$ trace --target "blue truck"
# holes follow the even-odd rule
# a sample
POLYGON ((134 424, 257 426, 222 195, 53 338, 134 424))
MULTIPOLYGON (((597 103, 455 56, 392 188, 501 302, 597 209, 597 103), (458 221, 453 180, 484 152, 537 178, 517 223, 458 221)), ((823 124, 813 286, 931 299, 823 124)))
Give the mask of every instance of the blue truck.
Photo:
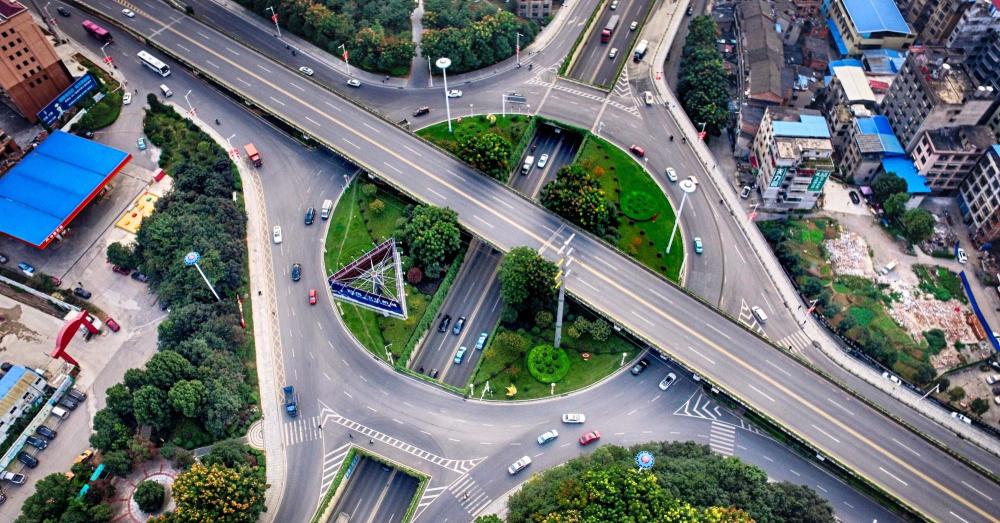
POLYGON ((285 409, 289 416, 294 417, 298 417, 297 400, 297 396, 294 390, 294 387, 289 385, 283 388, 285 401, 285 409))

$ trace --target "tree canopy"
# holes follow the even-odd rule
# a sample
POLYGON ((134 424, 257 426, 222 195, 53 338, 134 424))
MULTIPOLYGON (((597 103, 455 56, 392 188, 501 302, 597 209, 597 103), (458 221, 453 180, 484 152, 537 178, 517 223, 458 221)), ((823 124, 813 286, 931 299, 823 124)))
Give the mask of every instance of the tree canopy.
POLYGON ((407 254, 411 258, 414 265, 422 267, 425 273, 432 277, 438 277, 446 264, 457 254, 461 244, 461 234, 458 224, 457 213, 451 209, 427 205, 419 205, 413 209, 410 218, 402 228, 400 232, 407 254))
POLYGON ((527 317, 533 317, 538 311, 552 309, 556 295, 555 278, 558 272, 556 265, 544 259, 531 247, 517 247, 508 252, 501 263, 499 274, 502 297, 506 306, 511 307, 527 317))
POLYGON ((691 120, 697 125, 706 123, 706 131, 717 136, 729 121, 729 74, 725 67, 723 59, 717 48, 716 41, 719 30, 714 20, 709 16, 699 16, 691 20, 680 63, 678 82, 681 104, 691 120))
POLYGON ((599 236, 603 236, 611 232, 617 224, 613 206, 608 201, 597 179, 583 166, 576 164, 560 167, 555 179, 544 186, 541 192, 540 199, 542 205, 570 221, 599 236))
POLYGON ((873 195, 876 201, 880 203, 884 203, 891 196, 898 193, 907 193, 907 185, 905 181, 893 172, 887 172, 877 177, 871 184, 873 195))
POLYGON ((458 154, 466 162, 490 176, 503 182, 508 180, 510 173, 509 159, 511 155, 511 145, 506 139, 491 131, 472 135, 460 143, 458 154))
POLYGON ((907 210, 900 219, 900 221, 904 236, 912 243, 920 243, 932 237, 935 220, 932 214, 928 211, 918 208, 907 210))
POLYGON ((462 27, 450 27, 438 30, 425 31, 421 41, 421 54, 434 60, 441 57, 449 57, 453 62, 448 69, 449 73, 460 73, 476 70, 494 64, 515 54, 516 34, 521 34, 520 43, 522 49, 530 44, 539 31, 537 24, 527 20, 521 19, 509 12, 500 10, 462 27))
POLYGON ((255 523, 264 509, 264 494, 267 486, 262 478, 248 467, 230 468, 217 464, 207 466, 196 463, 188 470, 177 476, 173 486, 173 497, 176 503, 176 511, 165 519, 172 522, 196 522, 215 521, 229 523, 255 523))

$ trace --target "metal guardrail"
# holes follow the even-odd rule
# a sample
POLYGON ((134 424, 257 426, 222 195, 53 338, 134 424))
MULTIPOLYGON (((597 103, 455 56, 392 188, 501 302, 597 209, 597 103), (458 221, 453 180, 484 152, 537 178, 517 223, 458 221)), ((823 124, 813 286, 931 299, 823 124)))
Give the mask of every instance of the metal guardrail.
POLYGON ((79 312, 83 309, 58 299, 52 296, 25 285, 21 283, 6 277, 0 275, 0 281, 25 292, 46 300, 61 308, 71 311, 79 312))

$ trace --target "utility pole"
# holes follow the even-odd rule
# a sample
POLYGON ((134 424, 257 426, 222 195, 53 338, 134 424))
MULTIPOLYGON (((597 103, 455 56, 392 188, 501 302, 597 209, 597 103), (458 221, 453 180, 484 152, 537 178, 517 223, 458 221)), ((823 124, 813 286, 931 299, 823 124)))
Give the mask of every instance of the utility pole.
MULTIPOLYGON (((572 271, 568 268, 573 261, 572 254, 573 248, 569 247, 563 258, 561 258, 557 265, 561 266, 559 272, 556 277, 556 283, 559 289, 557 307, 557 311, 555 327, 555 334, 553 346, 560 349, 565 295, 565 282, 572 271)), ((565 248, 566 249, 575 236, 575 233, 565 241, 559 251, 560 255, 565 248)))
POLYGON ((680 204, 675 221, 666 250, 666 254, 669 254, 672 246, 673 241, 681 219, 681 215, 683 211, 688 194, 694 192, 696 188, 695 184, 688 179, 684 179, 677 185, 683 190, 681 204, 680 204))
POLYGON ((347 73, 349 77, 352 77, 349 62, 349 55, 345 44, 341 44, 339 47, 342 51, 342 57, 344 60, 347 67, 347 73))
POLYGON ((519 68, 521 67, 520 56, 520 46, 519 41, 521 36, 524 36, 519 33, 516 33, 516 67, 519 68))
POLYGON ((450 111, 450 99, 448 95, 447 79, 446 70, 452 63, 450 59, 446 57, 441 57, 436 62, 436 66, 442 70, 446 105, 446 112, 448 124, 448 129, 449 133, 453 133, 450 111))

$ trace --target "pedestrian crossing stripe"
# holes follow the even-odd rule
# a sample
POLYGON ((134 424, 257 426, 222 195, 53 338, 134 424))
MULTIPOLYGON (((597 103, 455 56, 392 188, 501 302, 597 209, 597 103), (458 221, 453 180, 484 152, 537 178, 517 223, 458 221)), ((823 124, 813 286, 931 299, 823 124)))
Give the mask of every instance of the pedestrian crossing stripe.
POLYGON ((285 422, 282 427, 283 431, 283 443, 285 447, 289 447, 298 444, 319 439, 322 435, 319 426, 319 416, 307 417, 285 422))
MULTIPOLYGON (((607 96, 602 96, 586 92, 559 84, 560 83, 546 82, 537 78, 532 78, 525 83, 546 87, 596 101, 603 102, 607 100, 607 96)), ((640 116, 637 106, 628 106, 619 102, 608 100, 607 103, 611 106, 635 116, 640 116)))
POLYGON ((492 500, 480 486, 467 474, 465 474, 450 485, 448 486, 447 490, 456 497, 460 505, 469 515, 474 515, 492 502, 492 500))
POLYGON ((325 454, 321 479, 319 498, 322 500, 341 467, 352 446, 351 444, 345 444, 325 454))
POLYGON ((735 447, 736 427, 730 424, 712 420, 709 438, 709 446, 712 451, 725 456, 733 456, 735 447))
POLYGON ((803 331, 797 331, 783 338, 776 343, 781 347, 790 350, 794 353, 801 353, 808 347, 812 346, 813 340, 803 331))

